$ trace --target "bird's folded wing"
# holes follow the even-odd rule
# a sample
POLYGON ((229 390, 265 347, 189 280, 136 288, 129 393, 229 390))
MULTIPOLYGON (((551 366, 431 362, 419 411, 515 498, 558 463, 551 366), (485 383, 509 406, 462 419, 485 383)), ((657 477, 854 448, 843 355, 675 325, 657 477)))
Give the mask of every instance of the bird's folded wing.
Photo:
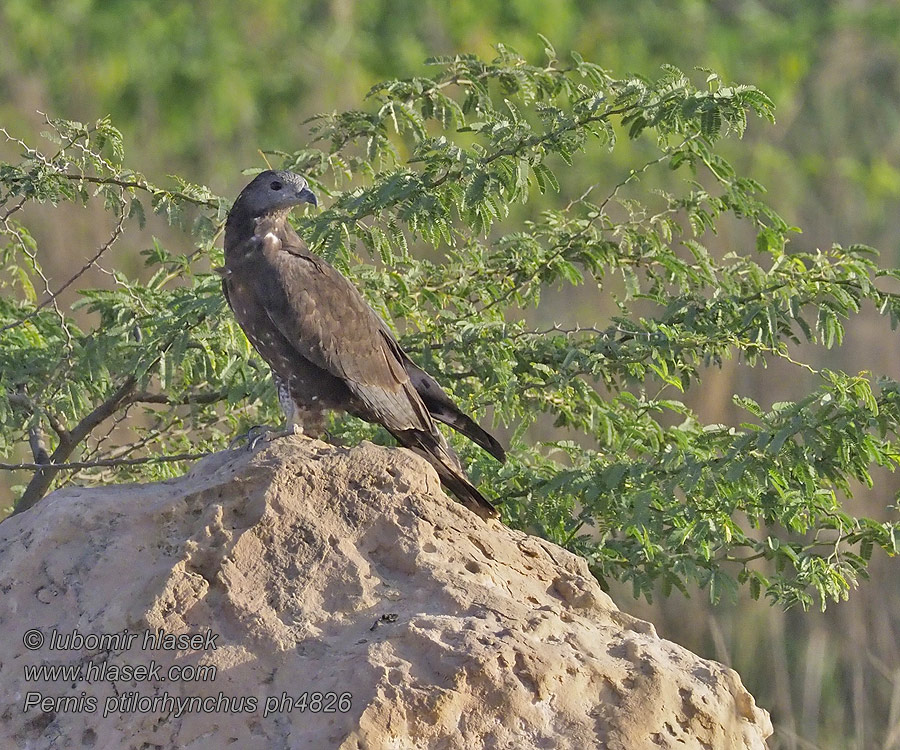
POLYGON ((297 253, 280 252, 255 274, 255 296, 273 324, 300 355, 343 381, 377 421, 391 430, 433 429, 430 416, 410 383, 408 375, 381 335, 382 322, 354 287, 332 267, 320 259, 297 253))

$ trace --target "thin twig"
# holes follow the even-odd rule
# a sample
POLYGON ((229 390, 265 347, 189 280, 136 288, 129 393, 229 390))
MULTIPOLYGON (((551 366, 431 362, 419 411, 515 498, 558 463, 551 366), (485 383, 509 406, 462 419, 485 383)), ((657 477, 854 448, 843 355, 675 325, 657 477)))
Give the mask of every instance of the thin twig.
MULTIPOLYGON (((5 232, 17 240, 23 254, 29 259, 32 269, 42 280, 46 294, 48 295, 47 300, 41 306, 51 303, 60 322, 61 328, 67 338, 67 349, 71 346, 72 338, 64 315, 58 304, 56 297, 51 289, 49 280, 44 273, 35 253, 30 250, 20 231, 10 224, 9 218, 3 218, 2 222, 5 232)), ((19 325, 19 322, 0 328, 0 332, 19 325)))
POLYGON ((95 443, 91 449, 88 445, 88 438, 85 442, 87 449, 86 453, 82 457, 82 461, 89 461, 101 456, 101 448, 105 442, 110 438, 112 434, 124 421, 128 419, 131 409, 136 405, 133 403, 128 403, 121 411, 118 415, 114 416, 110 425, 103 435, 99 437, 91 435, 94 439, 95 443))
MULTIPOLYGON (((208 456, 210 452, 190 453, 162 456, 153 456, 129 459, 100 459, 92 461, 57 463, 24 463, 14 464, 0 463, 0 470, 14 471, 19 470, 35 470, 52 469, 57 470, 84 469, 98 467, 115 467, 140 465, 150 463, 158 463, 195 460, 208 456)), ((17 512, 26 508, 18 507, 17 512)))
POLYGON ((0 328, 0 333, 18 326, 33 318, 44 308, 51 303, 56 306, 58 296, 69 287, 91 268, 122 234, 127 214, 124 210, 125 203, 124 197, 120 197, 122 209, 118 221, 109 238, 87 262, 67 281, 54 292, 50 292, 48 281, 47 288, 49 296, 35 307, 32 311, 20 319, 0 328))
POLYGON ((116 177, 97 177, 83 174, 59 173, 54 176, 74 181, 81 181, 101 185, 115 185, 123 188, 140 190, 154 195, 165 194, 196 205, 212 208, 218 208, 219 202, 214 199, 204 199, 195 197, 181 191, 174 191, 156 187, 146 182, 131 180, 126 180, 116 177))
POLYGON ((530 336, 539 336, 551 334, 560 334, 568 336, 586 333, 590 333, 599 335, 605 338, 610 338, 612 333, 633 334, 635 333, 616 326, 612 326, 607 329, 601 329, 591 326, 576 326, 572 328, 564 328, 558 324, 550 328, 546 329, 519 331, 505 335, 507 339, 512 339, 530 336))
POLYGON ((11 207, 5 212, 0 220, 5 224, 12 214, 22 209, 26 202, 26 198, 23 196, 19 202, 11 207))

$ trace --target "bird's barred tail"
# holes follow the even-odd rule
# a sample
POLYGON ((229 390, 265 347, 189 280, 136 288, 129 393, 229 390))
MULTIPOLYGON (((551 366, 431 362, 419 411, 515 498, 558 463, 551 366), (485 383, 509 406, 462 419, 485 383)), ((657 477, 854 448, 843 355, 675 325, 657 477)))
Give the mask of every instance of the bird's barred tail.
POLYGON ((484 519, 495 518, 500 515, 492 504, 480 493, 468 479, 457 456, 440 433, 431 434, 421 431, 403 431, 396 436, 401 443, 426 459, 435 469, 442 483, 468 508, 484 519))

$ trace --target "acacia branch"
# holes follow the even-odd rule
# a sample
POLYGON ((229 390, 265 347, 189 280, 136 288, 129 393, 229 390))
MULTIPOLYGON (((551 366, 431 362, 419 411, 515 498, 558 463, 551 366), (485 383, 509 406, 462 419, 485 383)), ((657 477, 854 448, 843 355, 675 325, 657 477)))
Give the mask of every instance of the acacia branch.
POLYGON ((35 307, 32 311, 20 319, 0 328, 1 332, 14 328, 33 318, 41 310, 50 304, 56 305, 56 301, 59 295, 72 285, 76 281, 88 270, 95 265, 100 258, 112 245, 119 237, 123 231, 127 214, 124 210, 124 199, 122 199, 122 210, 118 222, 109 238, 87 262, 69 279, 54 292, 50 292, 48 287, 49 296, 35 307))
MULTIPOLYGON (((88 437, 95 427, 111 416, 122 407, 132 403, 138 381, 134 375, 129 375, 118 389, 86 416, 64 436, 60 435, 60 441, 50 458, 49 464, 40 464, 32 478, 14 512, 18 513, 31 507, 43 497, 60 471, 59 465, 64 464, 76 447, 88 437)), ((149 367, 158 363, 160 358, 172 345, 176 337, 172 336, 161 348, 160 352, 149 367)), ((206 317, 202 315, 189 329, 203 321, 206 317)), ((140 393, 154 399, 156 394, 140 393)))
POLYGON ((208 391, 190 392, 178 397, 174 397, 164 393, 157 393, 146 391, 132 393, 126 400, 130 403, 142 403, 167 405, 212 404, 224 399, 226 395, 224 391, 208 391))
MULTIPOLYGON (((597 209, 582 228, 569 238, 567 242, 559 244, 550 255, 543 259, 542 267, 547 268, 556 260, 563 256, 573 245, 574 241, 583 238, 593 226, 597 219, 605 215, 604 211, 607 205, 616 197, 620 190, 652 167, 670 158, 698 136, 693 135, 685 138, 683 142, 674 149, 666 149, 660 156, 650 160, 637 169, 630 170, 629 174, 620 180, 600 204, 597 209)), ((516 285, 487 304, 482 309, 482 313, 486 312, 492 308, 507 301, 514 295, 523 291, 527 285, 540 280, 541 276, 540 271, 527 278, 517 281, 516 285)), ((591 186, 581 197, 568 203, 567 210, 576 203, 583 201, 595 186, 591 186)), ((618 114, 618 110, 608 110, 606 115, 588 119, 602 119, 611 114, 618 114)))
POLYGON ((29 445, 35 460, 38 466, 46 465, 50 460, 46 447, 43 434, 39 427, 37 425, 30 427, 29 434, 29 445))
MULTIPOLYGON (((12 216, 12 214, 22 209, 26 201, 26 197, 22 197, 20 201, 12 206, 4 212, 3 216, 0 218, 0 222, 6 223, 8 219, 12 216)), ((5 205, 5 199, 4 202, 5 205)))
POLYGON ((134 376, 128 376, 120 387, 115 391, 102 403, 81 420, 65 437, 61 436, 58 444, 47 464, 37 464, 30 468, 36 468, 37 470, 25 490, 13 513, 17 513, 28 509, 41 499, 47 491, 60 470, 59 465, 64 463, 74 450, 90 433, 98 425, 117 411, 128 400, 138 383, 134 376))
MULTIPOLYGON (((132 466, 153 463, 159 463, 195 460, 208 456, 208 452, 189 453, 161 456, 152 456, 128 459, 124 458, 102 459, 88 461, 59 463, 24 463, 14 464, 0 463, 0 470, 14 471, 19 470, 37 470, 54 469, 58 470, 81 469, 86 469, 98 467, 113 467, 132 466)), ((15 512, 25 509, 18 506, 15 512)))
POLYGON ((7 398, 10 404, 27 408, 34 414, 39 413, 45 416, 51 427, 61 440, 68 438, 68 431, 62 418, 54 412, 42 407, 39 407, 32 398, 23 392, 8 394, 7 398))
POLYGON ((541 146, 545 143, 561 136, 568 132, 577 130, 592 123, 602 122, 613 116, 623 114, 632 107, 627 106, 620 108, 610 108, 599 114, 580 119, 575 119, 570 123, 562 126, 538 136, 533 136, 514 145, 500 150, 490 155, 484 157, 479 161, 483 165, 487 165, 504 156, 515 156, 521 151, 541 146))
POLYGON ((81 181, 101 185, 114 185, 122 188, 142 190, 154 196, 159 195, 168 195, 193 204, 210 208, 218 208, 218 201, 211 199, 204 199, 195 197, 181 191, 171 191, 156 187, 145 181, 126 180, 115 177, 98 177, 80 174, 60 173, 55 176, 75 181, 81 181))

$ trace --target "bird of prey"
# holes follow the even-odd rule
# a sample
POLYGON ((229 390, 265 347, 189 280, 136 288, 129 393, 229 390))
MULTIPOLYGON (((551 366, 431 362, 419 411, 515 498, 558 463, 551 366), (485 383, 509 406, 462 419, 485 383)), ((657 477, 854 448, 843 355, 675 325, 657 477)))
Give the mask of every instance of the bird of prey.
POLYGON ((237 320, 253 346, 272 369, 289 432, 318 433, 324 425, 325 410, 342 410, 367 421, 383 425, 402 445, 419 453, 433 465, 442 481, 465 505, 486 519, 498 513, 468 480, 459 460, 434 422, 441 421, 473 440, 500 461, 506 460, 503 446, 458 408, 433 377, 414 364, 398 343, 387 324, 369 306, 355 286, 322 258, 311 253, 286 218, 294 206, 303 203, 318 204, 305 179, 293 172, 269 170, 258 174, 240 193, 227 218, 225 236, 225 266, 223 270, 223 292, 237 320))

